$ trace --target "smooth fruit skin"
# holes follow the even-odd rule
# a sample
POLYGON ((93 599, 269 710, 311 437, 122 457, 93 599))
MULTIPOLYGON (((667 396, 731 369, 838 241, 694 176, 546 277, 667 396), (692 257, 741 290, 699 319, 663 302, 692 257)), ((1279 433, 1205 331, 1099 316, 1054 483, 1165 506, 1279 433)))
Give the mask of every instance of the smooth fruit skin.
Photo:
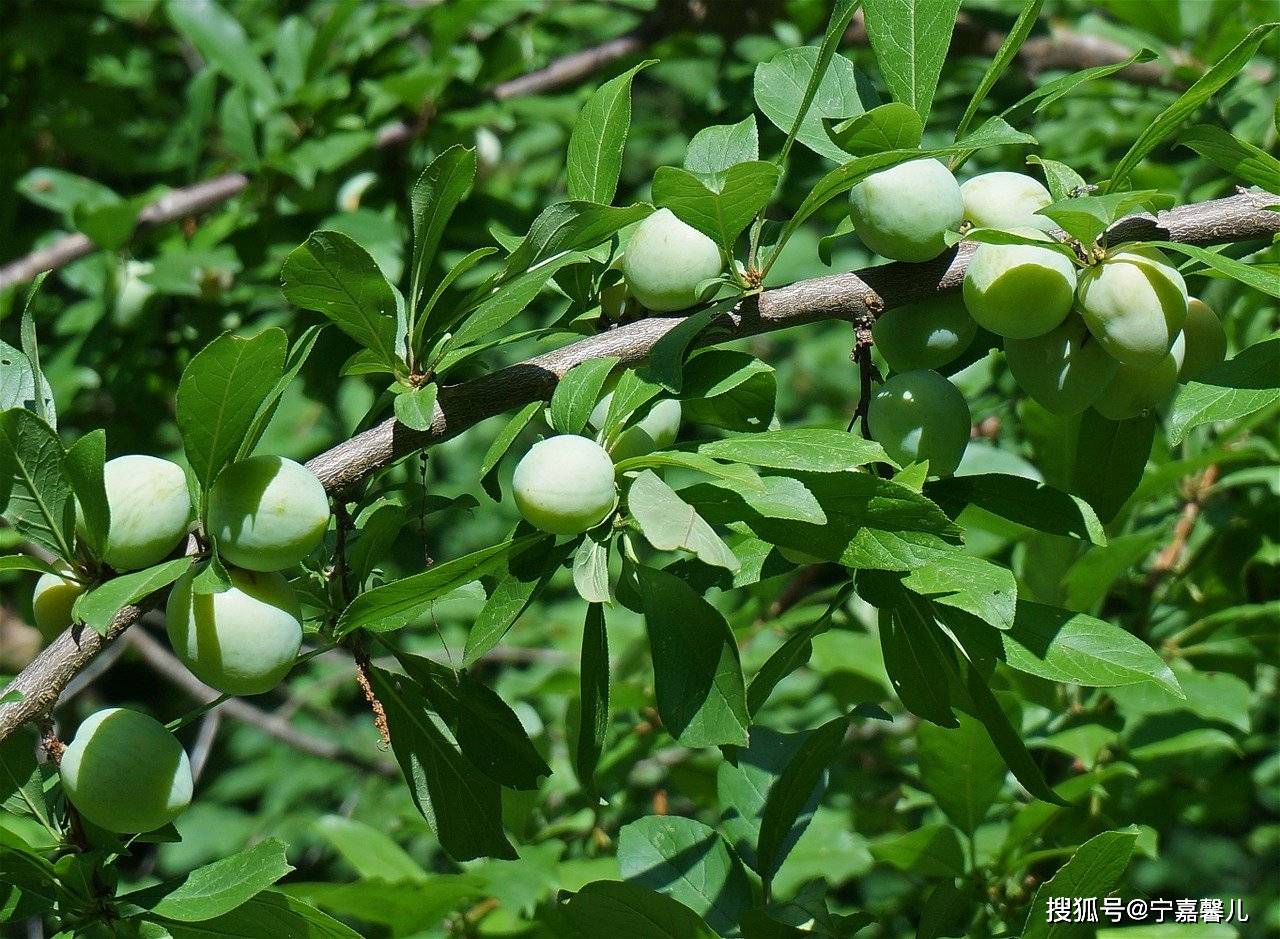
POLYGON ((158 721, 142 712, 121 708, 109 708, 94 713, 83 722, 63 754, 59 769, 63 789, 68 799, 82 815, 96 826, 118 834, 150 831, 170 823, 189 806, 194 785, 188 758, 178 740, 158 721))
POLYGON ((609 449, 611 459, 616 463, 634 457, 669 448, 676 441, 682 417, 682 407, 679 401, 674 399, 663 399, 654 404, 645 417, 623 431, 616 441, 609 449))
POLYGON ((84 592, 84 585, 56 574, 46 573, 38 578, 33 591, 32 605, 34 622, 41 635, 48 641, 72 624, 72 607, 77 597, 84 592))
POLYGON ((851 218, 856 234, 868 248, 886 258, 916 262, 925 261, 937 256, 946 248, 945 233, 959 226, 963 218, 964 208, 959 186, 948 168, 937 160, 929 158, 909 161, 870 175, 850 190, 851 218))
POLYGON ((1027 226, 1048 231, 1055 226, 1051 219, 1034 213, 1053 202, 1050 192, 1038 181, 1027 175, 1013 172, 1000 171, 977 175, 960 185, 964 208, 964 217, 976 228, 1009 228, 1027 226))
POLYGON ((1136 366, 1120 363, 1112 379, 1105 387, 1093 405, 1100 414, 1112 420, 1121 421, 1136 417, 1155 409, 1168 400, 1177 384, 1179 370, 1181 363, 1181 343, 1175 343, 1174 351, 1168 353, 1153 366, 1136 366))
POLYGON ((604 448, 589 438, 567 434, 550 437, 534 444, 517 465, 512 482, 513 495, 520 513, 529 523, 544 531, 561 535, 576 535, 596 526, 607 518, 617 503, 613 461, 604 448))
POLYGON ((1044 335, 1064 321, 1071 309, 1077 282, 1075 267, 1069 259, 1057 251, 1032 245, 982 243, 975 251, 968 265, 963 283, 963 294, 966 307, 977 324, 1006 339, 1026 339, 1044 335))
POLYGON ((174 550, 187 533, 193 518, 193 509, 185 475, 181 467, 170 461, 146 455, 127 455, 108 461, 104 468, 104 483, 110 514, 110 525, 103 560, 117 571, 135 570, 156 564, 174 550))
POLYGON ((643 220, 637 227, 626 247, 623 262, 623 274, 630 293, 638 302, 651 311, 662 312, 685 309, 695 304, 698 285, 719 275, 723 268, 721 253, 714 241, 679 219, 667 209, 659 209, 643 220))
POLYGON ((1091 334, 1080 317, 1074 314, 1044 336, 1005 342, 1006 359, 1015 380, 1030 397, 1051 412, 1065 416, 1081 413, 1096 400, 1116 371, 1117 363, 1091 334))
POLYGON ((955 471, 970 439, 971 415, 965 399, 950 381, 933 371, 918 370, 893 376, 875 392, 869 405, 868 418, 871 434, 884 448, 888 455, 901 465, 928 460, 930 476, 947 476, 955 471))
POLYGON ((937 368, 956 359, 968 348, 977 331, 977 326, 967 311, 960 293, 953 292, 933 299, 910 304, 888 310, 877 319, 873 327, 873 341, 892 371, 899 372, 937 368))
POLYGON ((220 473, 209 494, 208 524, 222 557, 236 566, 257 571, 277 571, 291 567, 305 558, 322 540, 328 525, 330 509, 323 485, 304 465, 277 456, 260 455, 229 465, 220 473))
POLYGON ((1157 365, 1170 350, 1187 317, 1189 300, 1184 279, 1162 252, 1152 248, 1139 248, 1120 252, 1081 274, 1077 298, 1078 306, 1088 327, 1112 356, 1123 364, 1151 367, 1157 365))
POLYGON ((1225 359, 1227 348, 1227 338, 1220 319, 1210 306, 1197 298, 1189 298, 1188 312, 1182 328, 1184 347, 1183 363, 1178 376, 1184 381, 1196 378, 1225 359))
POLYGON ((198 678, 221 692, 237 695, 259 694, 273 689, 293 667, 302 640, 301 613, 295 593, 283 575, 234 569, 228 571, 232 586, 223 592, 203 594, 193 591, 194 570, 180 578, 171 591, 166 609, 167 631, 174 652, 198 678))

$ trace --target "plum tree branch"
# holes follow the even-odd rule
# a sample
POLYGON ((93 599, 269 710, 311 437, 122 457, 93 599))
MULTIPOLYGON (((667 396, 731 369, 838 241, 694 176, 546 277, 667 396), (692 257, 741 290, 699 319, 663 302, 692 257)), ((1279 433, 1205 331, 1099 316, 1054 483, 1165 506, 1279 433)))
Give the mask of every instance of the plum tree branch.
MULTIPOLYGON (((594 358, 617 356, 625 367, 643 363, 661 339, 687 320, 687 316, 645 318, 468 381, 440 389, 432 424, 427 431, 414 431, 391 418, 315 457, 308 465, 330 493, 346 492, 373 473, 417 451, 453 437, 485 419, 550 396, 559 378, 575 365, 594 358)), ((858 271, 815 278, 745 297, 696 336, 694 345, 705 346, 825 320, 855 322, 897 306, 922 300, 959 288, 975 245, 964 242, 932 261, 919 264, 895 262, 858 271)), ((1110 230, 1110 241, 1139 237, 1199 244, 1265 240, 1280 234, 1280 213, 1271 209, 1280 198, 1267 192, 1249 191, 1231 197, 1174 208, 1155 215, 1132 216, 1117 222, 1110 230)), ((0 705, 0 741, 24 723, 51 711, 68 682, 143 614, 139 606, 129 606, 114 618, 104 638, 84 628, 66 630, 20 673, 0 697, 12 690, 22 693, 20 700, 0 705)))

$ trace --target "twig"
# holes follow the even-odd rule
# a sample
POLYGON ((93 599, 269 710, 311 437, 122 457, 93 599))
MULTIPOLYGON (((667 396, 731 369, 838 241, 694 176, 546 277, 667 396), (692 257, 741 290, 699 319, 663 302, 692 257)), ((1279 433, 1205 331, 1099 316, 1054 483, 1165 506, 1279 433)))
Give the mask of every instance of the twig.
MULTIPOLYGON (((430 429, 417 432, 390 419, 317 456, 307 464, 331 493, 341 491, 410 454, 456 436, 485 419, 549 396, 561 375, 580 362, 605 356, 617 356, 625 367, 641 364, 663 337, 686 320, 684 316, 640 320, 470 381, 441 388, 430 429)), ((711 323, 693 344, 703 346, 826 320, 854 321, 858 317, 936 296, 959 288, 975 244, 962 243, 939 258, 922 264, 895 262, 855 272, 816 278, 747 297, 711 323)), ((1195 244, 1269 239, 1280 233, 1280 213, 1267 208, 1280 200, 1274 194, 1252 191, 1223 199, 1174 208, 1151 218, 1119 220, 1111 232, 1150 232, 1144 236, 1195 244)), ((0 706, 0 741, 22 724, 50 711, 65 685, 142 614, 138 606, 122 609, 103 638, 88 630, 68 630, 58 637, 5 688, 23 693, 22 700, 0 706)))
POLYGON ((384 748, 391 746, 391 738, 385 708, 373 688, 369 673, 370 663, 367 653, 356 642, 352 647, 355 656, 357 681, 372 712, 375 726, 379 733, 384 748))
POLYGON ((1170 541, 1160 552, 1153 563, 1147 579, 1147 587, 1152 587, 1164 577, 1177 569, 1195 525, 1200 516, 1204 504, 1218 478, 1220 471, 1217 464, 1210 464, 1190 486, 1170 541))

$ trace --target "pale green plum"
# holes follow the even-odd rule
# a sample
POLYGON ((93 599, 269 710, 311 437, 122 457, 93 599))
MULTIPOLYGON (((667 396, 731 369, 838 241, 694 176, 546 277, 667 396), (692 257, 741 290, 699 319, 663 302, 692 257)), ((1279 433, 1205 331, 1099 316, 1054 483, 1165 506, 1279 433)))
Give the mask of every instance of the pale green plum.
POLYGON ((299 563, 321 542, 328 525, 330 510, 326 494, 320 481, 303 465, 277 456, 260 455, 229 465, 220 473, 209 494, 208 525, 222 556, 236 566, 257 571, 279 571, 299 563))
POLYGON ((577 535, 600 524, 612 513, 617 501, 613 462, 605 449, 590 438, 568 434, 550 437, 534 444, 517 465, 512 482, 513 495, 520 513, 528 522, 541 530, 560 535, 577 535))
POLYGON ((1007 361, 1014 378, 1028 395, 1048 410, 1059 415, 1080 414, 1097 399, 1103 388, 1113 376, 1118 365, 1088 330, 1080 316, 1073 313, 1060 325, 1044 335, 1029 339, 1007 340, 1004 347, 1007 361))
POLYGON ((1183 362, 1183 346, 1180 335, 1175 341, 1172 350, 1151 366, 1135 366, 1120 362, 1111 380, 1103 389, 1093 406, 1102 416, 1118 421, 1133 418, 1158 408, 1169 399, 1177 384, 1179 371, 1183 362))
POLYGON ((609 449, 610 457, 616 463, 634 457, 669 448, 674 443, 679 431, 682 414, 680 401, 673 399, 663 399, 654 404, 645 417, 623 431, 609 449))
POLYGON ((1194 379, 1225 359, 1227 344, 1225 331, 1219 318, 1210 306, 1197 298, 1189 298, 1188 312, 1182 328, 1184 347, 1183 363, 1178 376, 1184 381, 1194 379))
POLYGON ((965 219, 977 228, 1009 228, 1026 226, 1046 230, 1055 227, 1052 219, 1034 213, 1053 202, 1050 192, 1039 182, 1026 174, 1002 171, 977 175, 961 185, 965 219))
POLYGON ((187 533, 193 518, 193 510, 185 474, 181 467, 170 461, 146 455, 127 455, 108 461, 104 468, 104 482, 110 515, 109 533, 102 560, 118 571, 136 570, 156 564, 176 548, 187 533))
POLYGON ((685 309, 697 302, 696 290, 698 285, 719 275, 724 268, 720 250, 710 238, 682 221, 667 209, 659 209, 651 214, 638 225, 626 247, 622 266, 626 285, 632 297, 649 310, 663 312, 685 309))
POLYGON ((1135 248, 1118 252, 1082 273, 1077 294, 1078 306, 1089 329, 1113 357, 1123 364, 1139 366, 1154 366, 1162 362, 1187 317, 1189 299, 1184 279, 1162 252, 1153 248, 1135 248))
POLYGON ((970 437, 971 415, 965 399, 952 383, 934 371, 919 370, 894 375, 874 392, 868 411, 869 428, 874 439, 882 445, 888 455, 901 465, 928 460, 930 475, 945 476, 953 473, 964 453, 970 437))
POLYGON ((902 163, 870 175, 850 190, 851 218, 856 234, 868 248, 887 258, 904 261, 919 262, 934 258, 946 248, 945 232, 957 228, 963 219, 964 207, 959 186, 949 169, 937 159, 925 158, 902 163))
POLYGON ((59 770, 64 793, 81 815, 96 826, 118 834, 152 831, 173 821, 190 805, 194 785, 189 760, 178 740, 158 721, 142 712, 121 708, 100 710, 85 719, 62 755, 59 770))
POLYGON ((938 297, 890 309, 879 317, 873 327, 874 344, 894 372, 937 368, 956 359, 968 348, 977 331, 977 325, 967 312, 960 292, 953 292, 938 297))
POLYGON ((59 574, 45 573, 38 578, 34 588, 32 601, 34 624, 45 639, 49 640, 72 624, 72 608, 77 597, 84 592, 84 585, 59 574))
MULTIPOLYGON (((963 283, 963 297, 969 313, 980 326, 1007 339, 1025 339, 1043 335, 1061 324, 1071 310, 1077 279, 1075 268, 1071 260, 1058 251, 1033 245, 983 243, 977 247, 968 265, 963 283)), ((1048 240, 1042 234, 1030 229, 1021 229, 1021 234, 1048 240)))
POLYGON ((195 570, 181 577, 171 591, 166 610, 168 636, 175 654, 198 678, 223 693, 238 695, 260 694, 276 687, 294 665, 302 639, 301 610, 293 589, 283 575, 230 568, 228 572, 232 587, 221 592, 199 593, 194 590, 195 570))

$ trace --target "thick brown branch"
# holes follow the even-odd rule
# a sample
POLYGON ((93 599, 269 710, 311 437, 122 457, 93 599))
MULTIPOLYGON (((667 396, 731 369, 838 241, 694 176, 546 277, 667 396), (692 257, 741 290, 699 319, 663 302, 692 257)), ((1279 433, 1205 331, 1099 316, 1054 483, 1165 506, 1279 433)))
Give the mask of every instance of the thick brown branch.
MULTIPOLYGON (((378 470, 422 448, 452 438, 485 419, 550 395, 557 381, 570 367, 592 358, 617 355, 625 366, 643 362, 661 338, 685 321, 682 317, 643 319, 459 385, 442 388, 430 430, 415 432, 391 419, 317 456, 307 464, 331 493, 346 490, 378 470)), ((852 321, 959 288, 974 245, 963 243, 936 260, 920 264, 896 262, 855 272, 816 278, 748 297, 715 320, 694 342, 703 346, 824 320, 852 321)), ((1229 198, 1175 208, 1141 224, 1126 218, 1112 226, 1112 242, 1117 232, 1154 231, 1163 239, 1196 244, 1269 239, 1280 233, 1280 212, 1269 210, 1280 198, 1266 192, 1246 192, 1229 198)), ((20 701, 0 706, 0 741, 20 725, 50 711, 67 682, 142 613, 137 607, 128 607, 113 622, 106 641, 86 630, 66 631, 29 664, 10 686, 26 695, 20 701)))

